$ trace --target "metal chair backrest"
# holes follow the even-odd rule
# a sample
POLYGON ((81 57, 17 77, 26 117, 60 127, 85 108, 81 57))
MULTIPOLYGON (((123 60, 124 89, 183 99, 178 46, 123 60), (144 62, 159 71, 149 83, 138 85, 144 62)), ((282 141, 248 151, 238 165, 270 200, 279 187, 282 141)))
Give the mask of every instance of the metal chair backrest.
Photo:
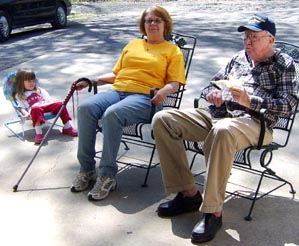
MULTIPOLYGON (((175 44, 180 48, 183 54, 185 67, 185 75, 186 79, 187 79, 189 72, 191 63, 195 48, 196 44, 196 38, 192 36, 185 35, 178 33, 174 33, 169 36, 166 40, 175 44)), ((178 109, 180 107, 184 91, 185 91, 185 86, 180 86, 180 87, 177 92, 171 94, 167 96, 166 100, 163 103, 163 107, 177 108, 178 109)))
POLYGON ((271 145, 276 145, 279 147, 284 147, 287 145, 294 122, 297 111, 298 113, 299 87, 299 46, 287 42, 277 41, 276 41, 274 47, 281 50, 282 52, 287 54, 293 58, 295 62, 296 67, 297 81, 298 85, 297 90, 297 103, 295 112, 288 117, 280 117, 278 121, 273 128, 274 130, 274 140, 271 145))

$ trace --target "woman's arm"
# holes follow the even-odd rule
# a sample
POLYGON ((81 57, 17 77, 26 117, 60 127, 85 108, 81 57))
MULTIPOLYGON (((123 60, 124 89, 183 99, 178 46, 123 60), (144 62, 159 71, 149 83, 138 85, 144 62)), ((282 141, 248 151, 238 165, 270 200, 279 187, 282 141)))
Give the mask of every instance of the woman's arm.
POLYGON ((92 80, 95 81, 96 81, 98 86, 104 85, 106 84, 110 84, 114 83, 114 81, 116 76, 112 71, 111 73, 107 73, 101 76, 97 79, 92 80))
MULTIPOLYGON (((97 82, 98 87, 99 86, 107 84, 113 84, 116 76, 115 74, 111 72, 112 73, 107 73, 103 75, 96 79, 92 79, 92 82, 97 82)), ((84 80, 82 80, 76 84, 77 89, 80 90, 89 86, 89 82, 84 80)))
POLYGON ((175 81, 167 83, 164 87, 157 91, 157 92, 153 98, 151 100, 152 103, 157 106, 162 104, 168 95, 175 92, 179 89, 180 83, 175 81))

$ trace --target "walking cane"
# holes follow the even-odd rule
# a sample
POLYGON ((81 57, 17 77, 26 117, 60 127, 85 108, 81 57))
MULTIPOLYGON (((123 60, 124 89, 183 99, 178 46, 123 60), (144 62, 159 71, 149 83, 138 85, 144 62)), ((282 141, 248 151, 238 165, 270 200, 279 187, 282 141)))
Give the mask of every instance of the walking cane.
POLYGON ((17 192, 19 184, 20 184, 23 179, 25 175, 28 171, 30 167, 35 159, 44 143, 47 138, 48 135, 54 126, 60 115, 65 108, 70 99, 73 95, 77 88, 76 87, 77 83, 81 82, 82 81, 86 81, 89 83, 89 87, 88 91, 90 92, 92 88, 92 82, 87 78, 81 78, 79 79, 73 83, 68 94, 65 99, 62 105, 53 122, 47 131, 43 139, 35 153, 33 157, 26 168, 16 184, 16 185, 13 186, 13 192, 17 192))

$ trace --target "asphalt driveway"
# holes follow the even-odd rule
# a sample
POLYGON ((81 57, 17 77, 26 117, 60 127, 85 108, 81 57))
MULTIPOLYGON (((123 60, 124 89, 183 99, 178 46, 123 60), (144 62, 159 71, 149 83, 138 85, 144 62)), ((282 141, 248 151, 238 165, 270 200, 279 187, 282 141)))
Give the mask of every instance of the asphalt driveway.
MULTIPOLYGON (((118 187, 107 200, 100 202, 88 202, 86 193, 72 194, 68 187, 78 169, 76 158, 77 139, 63 136, 59 127, 55 127, 19 187, 19 192, 12 192, 12 188, 32 158, 37 148, 33 143, 34 133, 30 124, 26 124, 26 141, 22 142, 16 138, 4 127, 4 123, 14 118, 14 111, 1 92, 0 97, 0 150, 0 196, 1 200, 0 219, 0 245, 23 245, 78 246, 111 245, 116 246, 190 245, 190 234, 193 227, 202 215, 198 212, 161 220, 154 211, 159 204, 170 197, 164 193, 159 166, 151 171, 148 189, 140 187, 144 176, 144 171, 133 168, 123 170, 118 177, 118 187)), ((192 107, 194 98, 209 81, 210 77, 238 50, 242 48, 242 42, 236 30, 239 25, 245 22, 254 12, 263 12, 274 18, 277 24, 277 39, 299 44, 299 8, 298 1, 284 0, 280 1, 254 0, 235 1, 231 0, 183 1, 172 1, 121 2, 115 3, 104 2, 74 5, 73 11, 77 14, 70 19, 68 27, 62 30, 52 30, 49 25, 16 30, 7 42, 1 44, 0 75, 1 79, 10 71, 15 70, 19 67, 32 67, 37 73, 43 86, 56 98, 62 100, 67 94, 72 82, 82 76, 91 77, 110 71, 124 45, 130 40, 139 36, 138 27, 138 18, 144 9, 154 4, 159 4, 167 8, 173 16, 175 31, 193 35, 197 37, 197 45, 190 71, 186 93, 183 99, 182 108, 192 107)), ((224 216, 224 226, 215 239, 206 245, 287 246, 299 245, 299 199, 297 193, 293 199, 286 188, 282 188, 272 195, 257 202, 253 215, 253 221, 247 222, 242 219, 249 209, 248 200, 231 197, 227 197, 224 216)), ((299 125, 297 121, 288 147, 273 158, 273 165, 277 171, 294 184, 295 189, 299 190, 299 182, 298 149, 299 125)), ((88 94, 85 90, 75 97, 74 103, 70 102, 68 106, 70 113, 88 94)), ((134 157, 147 158, 147 150, 132 149, 134 157)), ((238 180, 252 181, 246 177, 237 175, 238 180)), ((101 143, 100 135, 96 144, 98 149, 101 143)), ((198 166, 203 166, 202 162, 198 160, 198 166)))

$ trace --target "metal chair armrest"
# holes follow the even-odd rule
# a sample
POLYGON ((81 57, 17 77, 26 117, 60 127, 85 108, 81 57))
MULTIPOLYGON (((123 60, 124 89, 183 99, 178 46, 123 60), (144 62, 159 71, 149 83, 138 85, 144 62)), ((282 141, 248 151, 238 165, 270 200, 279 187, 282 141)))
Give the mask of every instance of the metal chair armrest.
POLYGON ((92 80, 92 87, 95 95, 96 94, 98 93, 97 83, 98 82, 94 80, 93 82, 92 80))
POLYGON ((199 106, 199 99, 200 101, 201 97, 195 97, 194 100, 194 108, 198 108, 199 106))
MULTIPOLYGON (((261 149, 262 148, 265 134, 266 127, 265 116, 266 109, 261 109, 260 112, 259 116, 260 124, 260 132, 258 142, 257 149, 261 149)), ((198 108, 199 106, 199 100, 203 98, 201 97, 198 97, 194 98, 194 108, 198 108)))
MULTIPOLYGON (((158 88, 151 88, 150 91, 150 98, 151 100, 154 96, 156 91, 160 89, 158 88)), ((156 107, 152 102, 151 110, 150 119, 152 119, 155 113, 156 107)))
POLYGON ((262 148, 265 134, 266 127, 265 116, 266 109, 261 109, 260 112, 259 116, 260 124, 260 132, 258 142, 257 149, 261 149, 262 148))

